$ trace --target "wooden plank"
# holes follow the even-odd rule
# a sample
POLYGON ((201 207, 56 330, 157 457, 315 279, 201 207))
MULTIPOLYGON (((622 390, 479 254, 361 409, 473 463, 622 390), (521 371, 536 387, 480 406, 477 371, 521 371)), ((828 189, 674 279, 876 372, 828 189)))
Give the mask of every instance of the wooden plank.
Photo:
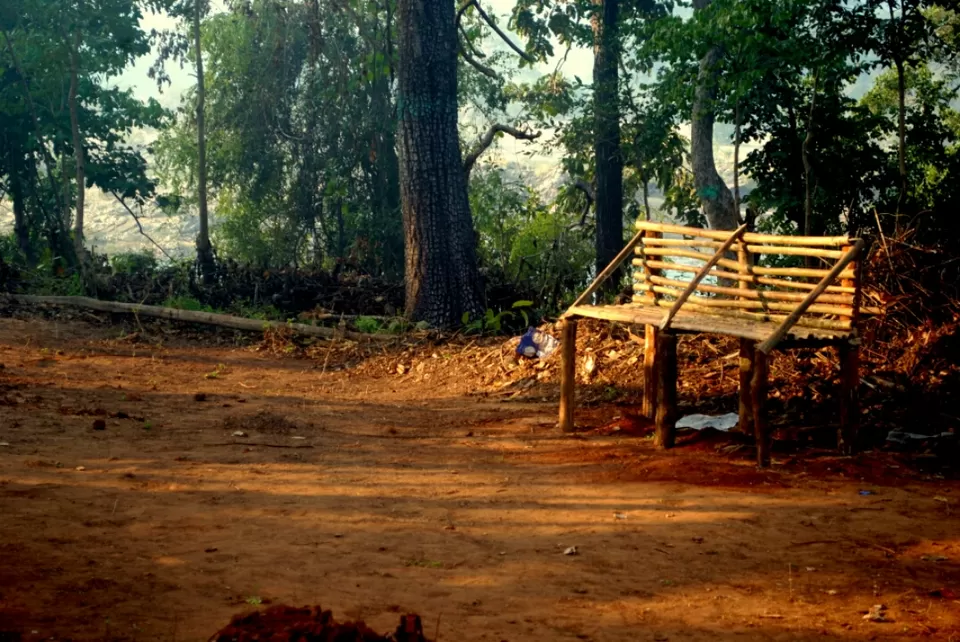
POLYGON ((577 321, 572 318, 562 318, 561 323, 561 383, 559 415, 559 426, 562 432, 573 432, 575 428, 574 416, 575 404, 576 349, 577 321))
MULTIPOLYGON (((799 289, 809 291, 816 288, 817 284, 804 281, 795 281, 765 277, 752 274, 743 275, 737 272, 731 272, 714 269, 710 275, 718 278, 785 288, 799 289)), ((633 265, 639 267, 689 273, 696 273, 699 267, 652 260, 634 259, 633 265)), ((828 286, 827 292, 836 293, 844 293, 855 294, 855 289, 836 286, 828 286)))
MULTIPOLYGON (((743 238, 748 243, 776 243, 786 245, 813 246, 818 247, 841 247, 853 243, 856 239, 843 236, 831 237, 809 236, 783 236, 754 233, 746 233, 743 238)), ((664 234, 675 234, 719 240, 725 240, 730 233, 729 231, 713 230, 638 220, 635 225, 636 229, 655 231, 664 234)))
MULTIPOLYGON (((697 290, 707 293, 720 294, 745 298, 770 301, 793 301, 802 302, 807 294, 799 292, 785 292, 774 290, 760 290, 750 289, 750 281, 742 280, 737 288, 718 286, 702 283, 698 285, 697 290)), ((658 285, 680 288, 690 282, 658 276, 648 277, 642 274, 637 274, 635 278, 635 284, 643 285, 648 282, 658 285)), ((842 305, 853 306, 854 300, 854 294, 834 294, 826 293, 817 298, 818 303, 833 303, 842 305)), ((811 284, 811 290, 816 284, 811 284)))
POLYGON ((655 420, 657 405, 657 382, 658 378, 656 353, 657 347, 658 331, 655 325, 645 325, 645 332, 644 359, 643 366, 644 370, 643 391, 643 415, 651 420, 655 420))
POLYGON ((663 449, 674 448, 676 435, 676 422, 678 418, 677 403, 677 335, 671 332, 661 332, 658 339, 657 364, 658 375, 655 444, 663 449))
POLYGON ((636 233, 633 237, 613 260, 594 280, 588 287, 575 301, 571 307, 578 306, 588 301, 591 296, 598 290, 605 280, 611 276, 630 255, 644 235, 646 233, 642 230, 636 233))
MULTIPOLYGON (((714 266, 722 259, 724 255, 732 246, 745 232, 748 226, 744 224, 734 231, 728 240, 724 242, 714 255, 701 269, 694 277, 683 291, 677 298, 660 325, 660 330, 663 331, 669 328, 671 321, 684 303, 693 293, 701 281, 714 266)), ((656 292, 656 288, 652 291, 656 292)))
POLYGON ((757 456, 757 463, 759 468, 767 468, 770 464, 771 436, 765 410, 769 381, 769 355, 759 350, 755 350, 754 373, 751 382, 751 401, 757 456))
POLYGON ((805 301, 800 304, 771 336, 758 346, 758 351, 768 355, 787 334, 793 325, 797 323, 804 313, 825 290, 830 283, 839 277, 847 266, 858 256, 864 244, 862 240, 857 240, 851 249, 840 259, 827 276, 825 276, 816 289, 811 292, 805 301))

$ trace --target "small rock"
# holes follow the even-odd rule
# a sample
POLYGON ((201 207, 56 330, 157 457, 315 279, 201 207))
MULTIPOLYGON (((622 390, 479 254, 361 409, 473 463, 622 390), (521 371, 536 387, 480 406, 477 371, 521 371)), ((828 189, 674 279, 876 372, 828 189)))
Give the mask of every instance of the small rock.
POLYGON ((627 519, 627 515, 623 513, 615 512, 613 517, 617 520, 625 520, 627 519))
POLYGON ((806 571, 809 572, 815 572, 818 570, 814 567, 806 567, 806 571))
POLYGON ((505 556, 507 554, 506 551, 500 551, 499 554, 501 556, 505 556))
POLYGON ((306 440, 306 437, 300 436, 292 436, 291 438, 294 440, 306 440))
POLYGON ((241 430, 238 430, 234 432, 233 431, 232 436, 237 437, 246 437, 247 435, 248 434, 241 430))
POLYGON ((344 535, 341 533, 336 533, 332 536, 335 538, 343 538, 344 535))
POLYGON ((200 392, 194 394, 194 401, 199 402, 201 402, 206 401, 207 397, 208 396, 204 393, 200 392))
POLYGON ((567 548, 563 551, 563 555, 570 556, 575 556, 579 554, 579 552, 577 546, 572 546, 567 548))
POLYGON ((825 592, 829 595, 834 596, 838 594, 838 591, 834 589, 830 589, 825 592))
POLYGON ((78 466, 74 469, 77 471, 84 471, 87 469, 83 466, 78 466))
POLYGON ((7 447, 11 445, 9 442, 7 442, 3 441, 5 442, 0 442, 0 447, 7 447))
POLYGON ((873 622, 883 622, 887 621, 885 615, 886 608, 885 605, 879 604, 872 606, 869 610, 863 617, 863 619, 873 622))
POLYGON ((692 537, 691 539, 694 543, 701 544, 705 541, 703 537, 692 537))
POLYGON ((102 419, 97 419, 93 421, 93 430, 102 431, 106 429, 106 422, 102 419))
POLYGON ((213 553, 218 551, 218 548, 214 547, 209 547, 211 548, 207 548, 203 551, 206 553, 213 553))

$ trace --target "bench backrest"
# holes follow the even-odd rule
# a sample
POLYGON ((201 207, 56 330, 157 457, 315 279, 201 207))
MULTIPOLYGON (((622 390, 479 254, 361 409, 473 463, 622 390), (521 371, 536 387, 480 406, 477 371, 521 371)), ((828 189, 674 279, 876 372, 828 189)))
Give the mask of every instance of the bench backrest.
MULTIPOLYGON (((680 309, 748 320, 781 323, 798 307, 839 262, 852 252, 857 240, 845 237, 799 237, 746 233, 739 238, 703 279, 680 309)), ((634 303, 670 308, 695 277, 731 236, 733 232, 712 230, 640 221, 636 226, 644 235, 635 248, 634 269, 634 303)), ((795 325, 846 332, 853 332, 859 315, 860 293, 859 263, 855 260, 846 266, 797 321, 795 325)))

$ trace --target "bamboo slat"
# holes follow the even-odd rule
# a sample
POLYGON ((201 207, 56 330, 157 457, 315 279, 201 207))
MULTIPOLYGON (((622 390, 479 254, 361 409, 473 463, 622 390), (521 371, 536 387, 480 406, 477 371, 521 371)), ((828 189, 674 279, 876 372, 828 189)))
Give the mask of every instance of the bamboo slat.
MULTIPOLYGON (((861 252, 865 242, 861 240, 857 240, 845 255, 821 281, 814 290, 809 293, 807 297, 781 324, 771 336, 758 346, 758 351, 768 355, 782 339, 787 336, 792 325, 800 321, 807 309, 812 307, 818 296, 824 292, 831 282, 840 277, 844 270, 861 252)), ((845 321, 852 325, 852 312, 850 318, 845 321)))
MULTIPOLYGON (((679 295, 660 325, 660 330, 664 331, 669 327, 670 323, 675 315, 687 299, 696 291, 697 287, 702 280, 708 273, 722 258, 725 252, 743 235, 747 228, 746 224, 739 227, 721 246, 717 251, 686 286, 679 295)), ((656 293, 656 288, 652 290, 656 293)))
MULTIPOLYGON (((718 286, 700 283, 697 287, 697 291, 741 297, 752 299, 779 301, 791 301, 802 302, 806 295, 798 292, 784 292, 773 290, 759 290, 718 286)), ((648 282, 657 285, 680 288, 686 287, 689 282, 671 279, 665 277, 655 276, 647 277, 643 274, 637 273, 634 280, 636 284, 644 284, 648 282)), ((853 306, 854 296, 851 292, 850 294, 824 294, 817 298, 819 303, 830 303, 853 306)))
MULTIPOLYGON (((710 310, 702 313, 686 307, 679 312, 672 326, 675 331, 696 332, 708 332, 761 341, 770 335, 770 320, 756 319, 745 313, 738 314, 729 310, 710 310)), ((581 306, 570 310, 570 316, 583 317, 633 324, 648 325, 658 323, 662 316, 662 311, 658 308, 642 304, 629 304, 625 305, 581 306)), ((796 325, 790 331, 791 340, 807 341, 832 342, 849 337, 852 333, 849 328, 826 328, 802 325, 796 325)))
MULTIPOLYGON (((798 307, 799 303, 795 304, 784 302, 751 300, 740 300, 712 298, 693 296, 687 300, 702 306, 712 308, 727 308, 751 310, 759 309, 786 312, 792 312, 798 307)), ((852 306, 813 304, 807 308, 806 312, 813 314, 823 314, 843 316, 849 317, 852 313, 852 306)), ((669 305, 673 306, 685 290, 675 288, 644 284, 634 290, 645 291, 652 291, 659 294, 677 297, 676 301, 665 301, 669 305)))
MULTIPOLYGON (((689 302, 683 307, 691 312, 698 312, 706 316, 712 315, 767 323, 781 323, 789 317, 783 314, 769 314, 722 308, 713 308, 689 302)), ((852 329, 852 322, 842 320, 826 319, 804 316, 797 325, 826 330, 833 330, 843 333, 842 336, 846 336, 852 329)), ((671 301, 657 300, 657 307, 668 307, 672 305, 671 301)), ((641 298, 635 296, 633 300, 634 305, 644 306, 646 302, 641 298)), ((704 327, 701 331, 711 331, 704 327)))
MULTIPOLYGON (((746 244, 747 252, 759 254, 805 256, 833 259, 839 259, 845 253, 841 250, 833 250, 800 246, 746 244)), ((643 243, 644 247, 664 247, 687 248, 699 247, 715 249, 720 247, 724 244, 719 241, 691 240, 681 239, 645 239, 643 243)))
MULTIPOLYGON (((781 236, 753 233, 746 233, 743 238, 746 243, 774 243, 783 245, 825 247, 843 247, 851 244, 857 240, 845 236, 829 237, 781 236)), ((636 229, 698 237, 723 241, 730 237, 731 231, 713 230, 645 221, 637 221, 636 229)))
MULTIPOLYGON (((710 275, 720 278, 744 282, 811 291, 817 287, 816 283, 778 279, 753 275, 745 275, 734 272, 713 269, 710 275)), ((679 272, 694 273, 698 272, 698 267, 652 260, 644 260, 634 259, 633 264, 635 266, 677 271, 679 272)), ((853 294, 857 291, 854 287, 835 286, 829 286, 826 292, 835 293, 853 294)))
MULTIPOLYGON (((807 278, 816 278, 821 279, 831 273, 829 269, 806 268, 779 268, 752 266, 749 269, 751 274, 763 276, 789 276, 807 278)), ((648 248, 644 247, 644 255, 672 256, 680 258, 688 258, 707 262, 711 256, 704 253, 677 249, 657 248, 648 248)), ((729 259, 721 259, 717 264, 735 271, 739 269, 739 262, 729 259)), ((842 273, 838 278, 854 280, 856 275, 851 269, 842 273)), ((633 265, 643 265, 643 259, 634 258, 633 265)), ((667 263, 667 269, 673 269, 673 264, 667 263)))

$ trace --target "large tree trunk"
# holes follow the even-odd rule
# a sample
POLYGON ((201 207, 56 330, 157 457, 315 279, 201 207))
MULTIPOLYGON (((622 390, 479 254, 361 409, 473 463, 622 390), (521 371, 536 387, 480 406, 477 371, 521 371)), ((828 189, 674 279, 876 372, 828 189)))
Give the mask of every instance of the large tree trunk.
MULTIPOLYGON (((691 146, 691 160, 695 186, 703 208, 708 225, 712 229, 733 230, 738 226, 739 216, 735 209, 733 195, 717 171, 714 157, 713 140, 715 117, 715 108, 716 88, 722 51, 719 46, 712 46, 701 61, 696 83, 692 113, 691 146)), ((694 0, 694 10, 700 10, 710 5, 713 0, 694 0)))
POLYGON ((79 52, 80 36, 77 32, 69 49, 70 71, 69 108, 75 165, 76 198, 74 224, 74 246, 78 260, 83 264, 84 250, 83 240, 84 230, 85 182, 85 161, 82 137, 80 133, 78 100, 79 52))
POLYGON ((425 321, 437 327, 447 327, 459 324, 464 313, 477 314, 482 310, 482 292, 476 256, 476 246, 458 135, 457 42, 453 3, 446 0, 400 0, 398 7, 398 89, 400 182, 406 253, 406 312, 412 319, 425 321))
POLYGON ((205 285, 210 285, 214 277, 214 259, 209 233, 209 227, 207 193, 207 178, 205 132, 205 97, 204 74, 201 47, 201 29, 202 0, 194 0, 193 31, 196 60, 197 84, 197 97, 196 116, 198 141, 197 178, 199 221, 199 232, 196 240, 197 258, 202 280, 205 285))
MULTIPOLYGON (((620 146, 619 75, 618 71, 619 43, 617 31, 619 0, 594 0, 596 5, 593 19, 594 41, 594 142, 596 173, 596 268, 598 274, 613 260, 624 246, 623 231, 623 164, 620 146)), ((619 270, 605 283, 604 290, 609 293, 618 291, 623 272, 619 270)))

